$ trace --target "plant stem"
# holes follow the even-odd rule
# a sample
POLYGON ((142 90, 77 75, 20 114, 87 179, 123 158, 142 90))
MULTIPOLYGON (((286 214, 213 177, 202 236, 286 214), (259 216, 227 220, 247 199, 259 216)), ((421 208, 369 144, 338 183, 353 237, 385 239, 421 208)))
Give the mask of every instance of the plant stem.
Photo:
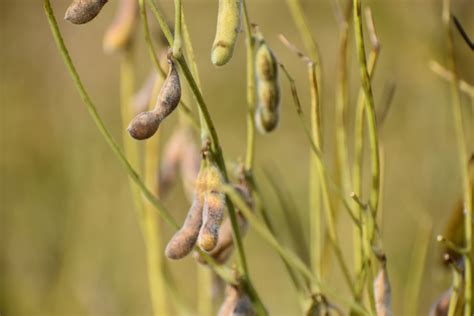
POLYGON ((174 37, 174 41, 172 49, 173 57, 176 58, 180 58, 182 54, 181 51, 182 47, 181 30, 181 23, 182 13, 181 0, 174 0, 175 8, 175 18, 174 37))
POLYGON ((310 270, 301 260, 301 259, 292 252, 281 245, 265 224, 261 223, 257 216, 253 213, 239 194, 235 190, 232 186, 226 185, 222 188, 230 198, 241 211, 258 234, 274 248, 285 260, 289 264, 312 282, 312 284, 318 283, 317 287, 322 289, 324 292, 335 296, 345 303, 347 303, 356 310, 366 315, 366 312, 359 304, 352 301, 348 303, 348 301, 335 291, 323 286, 310 270))
MULTIPOLYGON (((310 250, 311 264, 313 271, 320 280, 322 276, 322 268, 321 251, 322 247, 321 236, 322 231, 321 218, 321 201, 323 186, 321 175, 320 163, 311 151, 310 164, 310 172, 311 178, 309 183, 310 195, 310 250)), ((322 147, 321 109, 319 87, 317 72, 318 65, 311 61, 308 65, 308 73, 310 85, 311 105, 310 111, 311 131, 313 140, 317 148, 321 151, 322 147)), ((325 198, 323 204, 327 207, 325 198)), ((315 289, 317 293, 321 289, 315 289)), ((331 225, 330 232, 332 227, 331 225)))
MULTIPOLYGON (((358 196, 362 196, 362 181, 363 159, 365 132, 364 126, 365 102, 365 95, 362 87, 360 88, 356 109, 355 127, 354 136, 354 154, 353 179, 353 190, 358 196)), ((358 238, 354 237, 354 248, 355 258, 357 258, 355 267, 356 275, 360 275, 362 273, 363 261, 363 254, 361 238, 359 233, 358 238)), ((379 46, 373 47, 369 55, 368 64, 368 70, 370 78, 372 79, 375 72, 375 68, 379 54, 379 46)), ((356 291, 355 298, 359 300, 363 289, 363 284, 361 283, 356 286, 356 291)), ((356 212, 356 217, 361 219, 362 210, 358 205, 354 205, 356 212)), ((364 282, 364 278, 357 278, 360 282, 364 282)))
POLYGON ((380 162, 378 141, 376 116, 371 83, 369 73, 368 73, 362 25, 361 8, 361 0, 353 0, 353 7, 355 36, 357 49, 357 53, 359 62, 362 86, 364 90, 365 100, 365 105, 368 127, 371 158, 371 166, 372 180, 370 194, 370 201, 369 203, 371 211, 376 214, 378 209, 380 185, 380 162))
POLYGON ((416 315, 418 312, 418 300, 420 296, 419 294, 425 268, 426 258, 429 248, 430 241, 432 237, 432 232, 433 224, 430 220, 428 224, 422 223, 419 230, 420 232, 415 240, 409 267, 411 268, 406 279, 407 281, 405 289, 404 302, 404 315, 416 315))
POLYGON ((245 25, 246 41, 246 50, 247 72, 247 95, 246 93, 247 101, 247 140, 245 164, 245 169, 248 174, 252 173, 253 161, 254 163, 255 140, 255 124, 254 119, 256 103, 255 98, 255 61, 254 57, 255 45, 255 41, 251 24, 249 19, 246 2, 245 0, 243 2, 243 9, 245 25))
MULTIPOLYGON (((217 165, 221 172, 225 181, 228 182, 229 180, 226 169, 223 155, 218 136, 216 131, 206 104, 204 100, 201 92, 183 56, 181 56, 177 61, 198 105, 201 119, 201 137, 205 142, 209 137, 211 141, 211 149, 215 157, 217 165)), ((232 227, 233 238, 237 249, 238 259, 238 271, 249 296, 256 308, 259 315, 266 315, 267 313, 249 277, 247 262, 239 229, 235 209, 228 196, 226 200, 232 227)), ((173 45, 173 39, 168 26, 162 14, 153 0, 147 0, 151 6, 152 11, 170 45, 173 45)))
POLYGON ((473 213, 472 206, 473 202, 472 191, 472 184, 470 178, 470 167, 469 163, 470 155, 467 151, 464 132, 464 124, 462 116, 462 110, 460 93, 458 88, 459 82, 454 51, 454 45, 451 24, 450 0, 443 0, 443 21, 445 28, 447 41, 448 55, 447 60, 448 68, 452 74, 451 86, 450 84, 453 110, 454 125, 456 134, 459 162, 460 163, 463 189, 464 215, 464 229, 465 247, 467 251, 464 255, 464 316, 470 316, 472 308, 472 225, 473 213))

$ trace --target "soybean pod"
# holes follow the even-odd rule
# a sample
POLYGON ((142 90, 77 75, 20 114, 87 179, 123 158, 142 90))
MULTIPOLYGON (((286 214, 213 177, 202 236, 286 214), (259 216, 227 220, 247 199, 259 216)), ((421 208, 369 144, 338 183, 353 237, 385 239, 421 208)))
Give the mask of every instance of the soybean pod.
POLYGON ((218 16, 217 20, 216 33, 211 54, 211 60, 214 65, 218 66, 222 66, 229 62, 232 56, 237 39, 240 32, 241 24, 242 0, 219 0, 218 16))

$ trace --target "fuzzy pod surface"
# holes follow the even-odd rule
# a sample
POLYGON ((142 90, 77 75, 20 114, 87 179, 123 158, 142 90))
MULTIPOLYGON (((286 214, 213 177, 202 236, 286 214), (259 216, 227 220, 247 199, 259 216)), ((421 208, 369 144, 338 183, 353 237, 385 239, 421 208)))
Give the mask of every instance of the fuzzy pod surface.
POLYGON ((134 138, 138 140, 143 140, 149 138, 155 134, 162 121, 173 112, 178 105, 181 97, 181 87, 178 72, 173 62, 169 58, 170 68, 167 77, 160 91, 155 108, 151 111, 140 113, 132 120, 128 127, 129 134, 134 138))
POLYGON ((99 13, 102 8, 107 2, 109 0, 74 0, 70 5, 66 11, 64 19, 74 24, 84 24, 90 21, 96 17, 99 13))
POLYGON ((206 191, 204 199, 203 220, 203 224, 199 233, 198 242, 198 246, 205 251, 209 252, 215 248, 218 242, 219 236, 219 229, 221 225, 225 208, 225 197, 220 188, 222 184, 222 177, 218 169, 214 166, 210 166, 208 169, 207 176, 206 191))
POLYGON ((130 42, 131 42, 138 16, 138 2, 135 0, 120 0, 117 13, 112 23, 106 31, 103 41, 103 48, 106 53, 113 53, 122 50, 128 46, 130 42))
POLYGON ((219 0, 216 33, 212 48, 211 57, 212 63, 217 66, 222 66, 229 62, 233 54, 237 39, 240 32, 241 24, 242 0, 219 0))
POLYGON ((192 251, 196 243, 202 223, 202 213, 204 202, 204 193, 206 185, 206 171, 203 169, 196 180, 194 200, 183 225, 180 230, 178 230, 169 242, 165 250, 165 253, 168 258, 176 260, 184 257, 192 251))

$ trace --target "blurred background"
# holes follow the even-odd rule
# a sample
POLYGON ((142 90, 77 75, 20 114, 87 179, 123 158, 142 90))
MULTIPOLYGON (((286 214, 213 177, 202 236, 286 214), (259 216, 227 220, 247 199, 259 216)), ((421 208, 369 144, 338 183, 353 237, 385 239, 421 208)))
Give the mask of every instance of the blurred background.
MULTIPOLYGON (((40 1, 28 0, 1 0, 0 5, 0 215, 0 314, 5 315, 150 315, 152 310, 148 294, 145 248, 134 210, 126 174, 88 115, 56 49, 40 1)), ((441 246, 435 242, 435 235, 443 232, 453 207, 461 197, 461 184, 448 84, 430 71, 428 63, 432 58, 445 65, 446 46, 441 17, 441 1, 415 0, 362 1, 371 6, 382 49, 374 81, 375 103, 380 104, 391 82, 397 87, 388 116, 380 129, 380 141, 385 151, 382 236, 392 283, 394 314, 401 315, 404 307, 406 288, 410 283, 410 262, 418 239, 429 236, 429 247, 418 296, 419 314, 427 314, 432 301, 450 285, 450 272, 441 265, 441 246)), ((199 67, 204 94, 222 142, 226 158, 234 162, 244 157, 246 130, 245 49, 244 36, 240 36, 233 59, 222 69, 210 64, 210 50, 215 32, 217 0, 187 0, 183 3, 199 67)), ((119 55, 105 55, 102 50, 102 35, 115 14, 116 1, 111 1, 91 23, 78 27, 61 19, 69 2, 53 0, 52 4, 67 45, 84 83, 107 125, 119 141, 122 133, 119 104, 119 55)), ((282 77, 282 107, 281 124, 273 134, 257 136, 256 155, 257 174, 264 184, 262 169, 269 168, 295 201, 294 215, 307 222, 309 145, 294 110, 287 80, 282 77)), ((302 1, 304 10, 321 51, 323 74, 323 117, 326 159, 334 173, 334 89, 339 30, 330 0, 302 1)), ((251 275, 262 298, 272 315, 294 315, 300 313, 297 298, 280 258, 260 237, 251 230, 245 239, 251 275)), ((309 93, 305 65, 279 42, 277 35, 283 33, 298 46, 304 48, 284 0, 252 0, 247 2, 251 20, 258 24, 277 57, 295 78, 303 106, 309 108, 309 93)), ((190 257, 169 265, 177 285, 191 308, 196 309, 196 261, 190 257)), ((460 76, 474 84, 474 55, 455 31, 455 47, 460 76)), ((137 90, 151 69, 140 26, 137 35, 135 60, 137 90)), ((359 83, 352 28, 350 38, 350 108, 348 119, 350 132, 359 83)), ((472 38, 474 34, 474 1, 455 0, 452 9, 472 38)), ((162 201, 180 223, 189 205, 179 185, 162 201)), ((339 231, 347 261, 352 260, 352 230, 347 214, 341 213, 339 231)), ((336 267, 326 279, 334 287, 347 292, 336 267)), ((164 140, 173 130, 178 117, 174 114, 162 127, 164 140)), ((263 189, 271 210, 279 208, 276 198, 270 189, 263 189)), ((168 0, 159 2, 169 17, 173 17, 173 2, 168 0)), ((464 116, 473 118, 470 100, 463 95, 464 116)), ((283 228, 280 212, 274 211, 273 219, 283 228)), ((173 232, 165 227, 164 240, 168 240, 173 232)), ((467 138, 473 148, 473 134, 467 138)))

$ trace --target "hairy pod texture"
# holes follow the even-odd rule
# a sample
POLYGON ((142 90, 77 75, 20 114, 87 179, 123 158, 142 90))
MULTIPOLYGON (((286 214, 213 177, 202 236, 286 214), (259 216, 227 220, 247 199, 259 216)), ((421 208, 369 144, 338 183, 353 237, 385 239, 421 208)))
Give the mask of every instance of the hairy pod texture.
MULTIPOLYGON (((232 227, 231 222, 228 216, 223 222, 219 229, 219 236, 217 244, 213 250, 208 253, 216 262, 220 264, 224 264, 230 257, 234 249, 234 244, 232 232, 232 227)), ((236 209, 237 217, 237 221, 241 238, 245 235, 248 227, 248 223, 246 219, 240 211, 236 209)), ((235 188, 246 202, 249 207, 253 209, 252 202, 248 190, 242 186, 235 186, 235 188)), ((197 252, 195 255, 196 260, 201 264, 205 264, 204 260, 197 252)))
POLYGON ((229 62, 232 56, 237 39, 240 32, 241 22, 242 0, 219 0, 218 14, 216 32, 211 54, 211 60, 214 65, 218 66, 222 66, 229 62))
POLYGON ((135 0, 120 0, 117 13, 112 23, 106 31, 103 41, 103 48, 106 53, 112 53, 126 48, 129 44, 131 42, 138 16, 138 2, 135 0))
POLYGON ((90 21, 97 16, 102 8, 107 2, 109 0, 74 0, 70 5, 66 11, 64 19, 74 24, 84 24, 90 21))
POLYGON ((218 316, 252 316, 256 315, 250 300, 248 296, 240 289, 232 285, 228 285, 226 289, 225 297, 224 301, 219 310, 218 316))
POLYGON ((374 291, 376 307, 377 315, 380 316, 392 316, 391 301, 391 288, 385 263, 383 263, 381 268, 375 280, 373 285, 374 287, 374 291))
POLYGON ((151 111, 147 112, 143 112, 137 115, 128 126, 128 130, 130 135, 137 140, 141 140, 149 138, 155 134, 161 122, 172 113, 179 103, 181 95, 181 87, 178 72, 173 62, 169 58, 170 68, 167 77, 160 91, 155 108, 151 111))
POLYGON ((255 68, 257 87, 257 93, 258 101, 257 108, 255 112, 255 120, 258 130, 262 133, 267 133, 273 131, 277 126, 279 121, 280 93, 278 70, 278 63, 273 53, 263 39, 261 39, 260 44, 257 50, 255 58, 255 68))
POLYGON ((214 165, 210 165, 202 167, 198 175, 195 186, 193 203, 184 223, 182 228, 173 236, 166 249, 166 254, 169 259, 180 259, 190 253, 196 244, 204 251, 210 251, 215 248, 219 235, 219 230, 222 220, 225 207, 225 197, 220 188, 222 184, 222 177, 218 169, 214 165))
POLYGON ((217 244, 219 236, 219 228, 221 225, 225 208, 225 195, 221 192, 222 178, 220 172, 215 166, 209 166, 207 173, 207 186, 204 200, 203 219, 203 224, 200 231, 198 241, 198 246, 205 251, 209 252, 215 248, 217 244))
POLYGON ((165 253, 168 258, 177 260, 182 258, 189 254, 193 249, 196 243, 202 223, 202 215, 204 203, 204 199, 206 184, 207 172, 204 168, 199 174, 196 182, 194 200, 183 225, 180 230, 178 230, 169 242, 165 250, 165 253))

